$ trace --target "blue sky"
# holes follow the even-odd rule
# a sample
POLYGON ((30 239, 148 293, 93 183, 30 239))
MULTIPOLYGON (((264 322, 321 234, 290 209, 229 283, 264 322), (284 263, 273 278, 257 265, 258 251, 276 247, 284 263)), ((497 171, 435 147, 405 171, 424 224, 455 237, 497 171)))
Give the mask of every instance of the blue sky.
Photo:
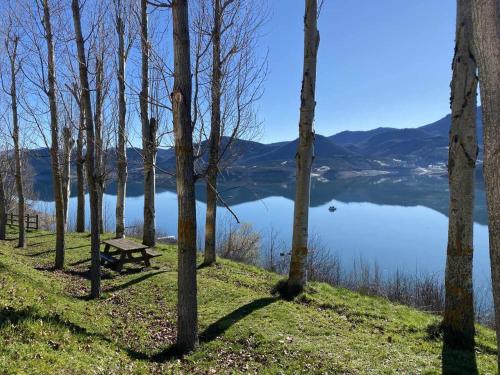
MULTIPOLYGON (((318 60, 316 127, 316 133, 328 135, 344 130, 362 130, 382 126, 401 127, 414 127, 435 121, 449 113, 449 85, 451 77, 451 60, 453 54, 456 4, 454 0, 326 0, 319 22, 321 38, 318 60)), ((265 93, 259 104, 259 116, 265 122, 261 141, 269 142, 293 139, 298 135, 299 101, 302 67, 303 24, 304 0, 269 0, 271 19, 267 22, 260 45, 269 52, 269 71, 265 86, 265 93)))

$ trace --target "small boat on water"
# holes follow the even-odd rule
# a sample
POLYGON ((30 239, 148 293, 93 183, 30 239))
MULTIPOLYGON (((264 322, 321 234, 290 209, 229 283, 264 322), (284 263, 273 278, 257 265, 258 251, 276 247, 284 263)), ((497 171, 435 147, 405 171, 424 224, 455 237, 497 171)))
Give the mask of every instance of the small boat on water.
POLYGON ((329 209, 330 212, 334 212, 338 209, 334 206, 330 206, 329 209))

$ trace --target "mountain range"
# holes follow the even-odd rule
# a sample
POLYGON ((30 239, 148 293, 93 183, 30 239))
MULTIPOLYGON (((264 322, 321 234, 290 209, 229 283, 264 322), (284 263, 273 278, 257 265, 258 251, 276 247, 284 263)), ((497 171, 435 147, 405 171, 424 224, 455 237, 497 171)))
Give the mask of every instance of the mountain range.
MULTIPOLYGON (((451 122, 451 114, 433 123, 415 128, 402 129, 385 127, 364 131, 344 131, 331 136, 315 135, 315 156, 313 168, 313 177, 319 180, 360 176, 371 176, 379 174, 445 174, 448 155, 448 135, 451 122)), ((223 177, 227 179, 246 179, 254 181, 263 181, 276 182, 293 180, 295 169, 295 157, 298 140, 266 144, 254 141, 236 139, 227 149, 222 161, 223 177)), ((47 161, 49 154, 47 149, 30 150, 29 156, 30 162, 36 172, 36 182, 50 183, 50 165, 47 161)), ((157 156, 158 176, 158 184, 172 182, 172 177, 162 171, 175 172, 175 157, 173 149, 160 149, 157 156)), ((128 148, 129 183, 142 183, 142 159, 139 150, 128 148)), ((481 145, 482 135, 481 109, 479 106, 477 126, 479 144, 481 145)), ((197 170, 203 170, 207 158, 201 157, 197 159, 197 170)), ((114 171, 114 152, 110 152, 108 158, 109 170, 114 171)), ((225 149, 229 139, 223 137, 221 141, 221 150, 225 149)), ((479 161, 482 157, 482 147, 480 146, 479 161)), ((200 149, 204 149, 207 143, 202 143, 200 149)), ((114 180, 111 172, 110 179, 114 180)))

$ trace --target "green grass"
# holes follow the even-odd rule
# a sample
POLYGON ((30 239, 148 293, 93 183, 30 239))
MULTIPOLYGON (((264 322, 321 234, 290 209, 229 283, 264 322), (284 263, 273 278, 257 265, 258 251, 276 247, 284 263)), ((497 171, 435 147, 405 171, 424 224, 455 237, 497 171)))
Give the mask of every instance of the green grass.
MULTIPOLYGON (((441 373, 443 366, 447 373, 473 374, 476 366, 481 374, 496 374, 496 349, 494 332, 478 326, 476 359, 460 351, 444 350, 434 327, 440 322, 438 317, 388 302, 383 299, 365 296, 319 283, 311 283, 305 293, 292 302, 281 300, 270 295, 270 290, 279 281, 280 276, 254 267, 223 260, 213 267, 200 269, 198 273, 198 288, 200 345, 197 351, 181 358, 172 357, 171 348, 175 341, 176 307, 176 252, 173 246, 159 246, 162 256, 154 259, 151 269, 130 269, 121 274, 103 268, 103 296, 101 300, 87 301, 89 283, 85 276, 89 265, 89 235, 70 234, 67 238, 66 271, 58 272, 51 271, 54 255, 54 236, 46 232, 29 232, 27 249, 15 249, 15 240, 0 242, 0 374, 22 373, 39 374, 117 374, 150 373, 219 374, 223 373, 306 374, 434 374, 441 373)), ((16 235, 12 231, 8 234, 13 240, 16 235)))

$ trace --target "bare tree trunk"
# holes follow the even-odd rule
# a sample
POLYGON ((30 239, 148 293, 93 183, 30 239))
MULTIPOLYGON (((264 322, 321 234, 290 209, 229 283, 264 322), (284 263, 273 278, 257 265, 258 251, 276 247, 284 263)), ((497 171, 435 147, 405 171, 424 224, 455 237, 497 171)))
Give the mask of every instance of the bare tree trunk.
POLYGON ((11 75, 11 86, 10 91, 12 115, 13 119, 13 131, 12 135, 14 146, 15 174, 16 189, 17 191, 19 227, 18 248, 26 248, 25 225, 25 202, 22 170, 21 155, 19 140, 19 122, 17 98, 17 75, 19 68, 16 66, 17 62, 17 49, 19 41, 19 37, 15 35, 12 40, 13 46, 12 54, 9 54, 11 75))
POLYGON ((313 125, 315 110, 315 93, 317 54, 319 43, 319 33, 317 29, 317 19, 318 13, 317 0, 306 0, 304 23, 304 64, 301 97, 298 150, 296 156, 296 191, 294 209, 294 217, 291 260, 288 283, 288 291, 293 294, 301 290, 306 282, 306 265, 308 249, 308 218, 310 199, 310 187, 311 171, 314 154, 314 138, 313 125))
POLYGON ((174 85, 172 93, 173 112, 176 158, 176 175, 178 202, 178 305, 177 345, 180 350, 192 350, 198 345, 197 298, 196 265, 196 213, 193 145, 192 140, 191 105, 192 86, 191 77, 189 27, 187 0, 174 0, 172 4, 173 22, 174 68, 174 85))
POLYGON ((144 215, 143 238, 143 244, 150 246, 154 246, 156 242, 155 207, 155 176, 156 142, 156 131, 157 127, 155 118, 149 118, 148 104, 149 98, 149 47, 148 27, 147 0, 141 0, 141 41, 142 63, 141 69, 142 79, 142 85, 140 97, 140 105, 142 129, 142 143, 144 162, 144 215))
POLYGON ((90 196, 91 242, 91 298, 99 298, 101 294, 100 246, 99 218, 98 199, 98 190, 95 163, 95 144, 94 127, 89 87, 88 72, 83 35, 82 36, 80 9, 79 0, 72 0, 72 10, 75 33, 75 38, 79 62, 79 67, 80 83, 82 91, 82 99, 85 115, 86 134, 87 138, 86 157, 86 165, 89 195, 90 196))
POLYGON ((473 264, 473 236, 474 180, 476 160, 478 151, 476 130, 477 80, 476 73, 477 69, 472 46, 473 41, 471 4, 469 0, 457 0, 456 38, 455 53, 453 60, 453 76, 451 84, 451 102, 452 122, 450 132, 449 157, 448 168, 450 192, 449 221, 446 272, 445 278, 446 298, 443 324, 445 343, 451 347, 455 347, 474 350, 474 312, 472 270, 473 264))
POLYGON ((0 240, 5 240, 6 238, 6 230, 7 214, 6 201, 4 183, 4 172, 2 168, 2 165, 0 165, 0 240))
POLYGON ((96 71, 95 75, 96 85, 95 114, 95 118, 94 122, 95 126, 95 163, 98 193, 98 201, 97 205, 99 212, 99 229, 100 235, 104 233, 103 202, 105 170, 104 160, 103 131, 103 124, 104 86, 104 62, 102 56, 96 56, 96 71))
POLYGON ((211 106, 211 127, 209 143, 209 157, 207 173, 207 199, 206 214, 205 237, 204 264, 209 265, 216 261, 216 225, 217 195, 216 195, 221 129, 221 79, 222 75, 221 68, 221 23, 222 19, 221 10, 221 0, 214 0, 214 21, 212 33, 212 39, 213 55, 212 59, 211 106))
MULTIPOLYGON (((18 206, 18 217, 19 229, 18 248, 26 248, 25 225, 25 208, 24 187, 22 173, 21 156, 19 144, 19 129, 17 123, 18 122, 17 117, 18 117, 17 110, 17 104, 12 104, 12 108, 16 108, 13 115, 16 118, 13 132, 14 136, 15 172, 16 188, 17 192, 18 206)), ((17 99, 13 99, 13 101, 17 102, 17 99)))
POLYGON ((145 158, 144 163, 144 218, 143 241, 144 244, 150 246, 155 246, 156 242, 155 215, 155 167, 157 147, 156 144, 156 130, 157 128, 156 119, 152 117, 149 122, 149 124, 143 133, 146 145, 144 153, 145 158))
POLYGON ((64 148, 63 152, 62 175, 62 189, 63 199, 64 221, 65 228, 67 229, 69 208, 69 201, 71 190, 71 155, 74 142, 71 135, 71 129, 68 127, 63 127, 63 144, 64 148))
POLYGON ((120 4, 118 5, 116 25, 119 42, 118 51, 118 111, 118 135, 117 158, 117 191, 116 214, 116 225, 115 234, 116 238, 123 238, 125 234, 125 220, 124 215, 127 175, 126 137, 126 109, 125 86, 125 66, 126 62, 125 41, 125 26, 122 16, 122 12, 120 4))
POLYGON ((77 204, 76 227, 76 232, 81 233, 85 232, 85 192, 84 169, 85 160, 83 155, 85 120, 85 114, 82 99, 82 95, 80 95, 79 102, 79 125, 77 142, 76 159, 77 188, 77 204))
MULTIPOLYGON (((500 348, 500 4, 498 0, 472 0, 472 7, 474 38, 475 55, 479 70, 479 78, 484 130, 484 171, 488 212, 489 242, 492 280, 497 338, 497 343, 500 348)), ((500 354, 497 361, 500 368, 500 354)))
POLYGON ((48 54, 48 95, 50 111, 51 135, 51 162, 54 194, 56 223, 56 245, 55 268, 60 269, 64 268, 65 246, 65 229, 66 217, 64 209, 63 187, 59 157, 60 152, 59 147, 59 131, 56 87, 55 64, 52 30, 48 0, 44 0, 43 5, 44 17, 43 21, 48 54))

